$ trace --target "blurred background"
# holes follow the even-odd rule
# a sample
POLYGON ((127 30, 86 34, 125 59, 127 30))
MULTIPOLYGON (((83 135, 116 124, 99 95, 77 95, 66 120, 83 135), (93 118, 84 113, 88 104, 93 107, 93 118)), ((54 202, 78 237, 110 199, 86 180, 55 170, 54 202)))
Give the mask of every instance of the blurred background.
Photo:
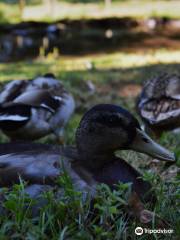
POLYGON ((141 90, 143 82, 150 77, 164 71, 177 73, 179 71, 180 55, 180 1, 175 0, 75 0, 0 0, 0 76, 1 84, 14 79, 24 79, 33 78, 44 73, 51 72, 64 82, 65 86, 70 90, 75 97, 76 103, 76 114, 72 121, 72 127, 73 131, 69 131, 73 137, 74 131, 74 126, 76 126, 83 112, 93 105, 100 102, 109 102, 123 105, 135 113, 135 100, 141 90))

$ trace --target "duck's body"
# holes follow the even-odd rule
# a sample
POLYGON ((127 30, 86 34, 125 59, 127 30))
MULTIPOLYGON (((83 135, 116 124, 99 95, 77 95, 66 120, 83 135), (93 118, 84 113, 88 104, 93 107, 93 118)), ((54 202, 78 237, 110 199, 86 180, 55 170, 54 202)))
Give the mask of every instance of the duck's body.
POLYGON ((32 140, 40 138, 52 133, 59 137, 60 136, 65 125, 69 119, 74 110, 75 106, 73 97, 65 90, 61 82, 55 78, 52 74, 46 74, 45 76, 39 77, 32 80, 17 80, 13 81, 6 85, 0 95, 0 127, 4 133, 12 139, 21 140, 32 140))
POLYGON ((138 100, 138 104, 137 105, 139 113, 146 125, 156 133, 160 133, 164 131, 171 130, 180 127, 180 77, 176 75, 163 74, 147 81, 138 100))
MULTIPOLYGON (((114 156, 102 169, 91 170, 84 168, 78 160, 79 157, 76 150, 72 147, 63 147, 31 143, 27 144, 19 143, 15 143, 12 148, 11 144, 0 144, 0 187, 5 186, 10 186, 15 183, 19 183, 19 176, 30 184, 39 184, 56 185, 57 178, 66 170, 70 176, 74 185, 77 190, 88 190, 93 194, 95 185, 99 183, 104 183, 108 185, 113 189, 118 182, 125 183, 133 183, 133 190, 137 192, 143 200, 146 193, 150 192, 151 186, 149 183, 142 180, 142 175, 124 160, 114 156)), ((96 161, 98 161, 97 157, 96 161)))
MULTIPOLYGON (((12 143, 0 145, 0 187, 9 186, 19 181, 19 175, 30 184, 41 184, 56 185, 57 177, 60 177, 63 172, 67 172, 70 177, 75 188, 85 193, 89 193, 93 198, 96 193, 96 188, 98 183, 103 183, 108 184, 113 190, 119 182, 126 183, 132 183, 132 190, 139 199, 143 199, 149 201, 153 195, 150 195, 145 199, 146 194, 151 190, 151 185, 142 179, 142 175, 128 163, 122 159, 115 156, 114 152, 119 149, 131 149, 149 154, 162 160, 174 161, 174 155, 157 144, 142 131, 137 120, 126 110, 114 105, 102 104, 94 107, 85 114, 80 123, 76 133, 76 147, 69 146, 63 147, 54 146, 32 143, 12 143)), ((33 193, 34 187, 29 191, 33 193)))

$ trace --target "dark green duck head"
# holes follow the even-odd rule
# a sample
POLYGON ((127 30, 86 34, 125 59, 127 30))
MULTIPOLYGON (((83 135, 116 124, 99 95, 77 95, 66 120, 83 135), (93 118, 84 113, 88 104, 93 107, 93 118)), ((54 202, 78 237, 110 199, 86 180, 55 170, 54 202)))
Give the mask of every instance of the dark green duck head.
POLYGON ((105 157, 114 155, 114 152, 118 150, 134 150, 138 152, 144 153, 160 160, 169 161, 175 161, 175 155, 171 152, 161 146, 149 137, 141 128, 139 123, 135 117, 126 110, 121 107, 115 105, 107 104, 101 104, 97 105, 91 109, 84 115, 77 130, 76 136, 77 148, 82 157, 84 154, 87 160, 87 161, 93 159, 93 156, 101 156, 105 157))

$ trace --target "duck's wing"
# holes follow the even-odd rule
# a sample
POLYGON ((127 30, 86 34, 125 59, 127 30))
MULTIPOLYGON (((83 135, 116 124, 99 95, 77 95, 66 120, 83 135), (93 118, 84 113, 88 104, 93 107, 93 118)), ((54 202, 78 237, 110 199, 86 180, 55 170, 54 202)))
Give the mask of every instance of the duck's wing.
POLYGON ((22 94, 16 98, 11 102, 7 102, 0 105, 0 128, 4 130, 5 131, 13 131, 24 126, 31 118, 32 112, 32 108, 36 109, 41 108, 45 109, 52 114, 55 114, 57 109, 61 106, 62 102, 61 103, 61 99, 57 99, 54 97, 50 95, 48 91, 40 90, 35 90, 37 91, 32 91, 26 92, 22 94))
POLYGON ((47 183, 48 184, 54 184, 55 180, 61 173, 62 169, 61 162, 62 158, 60 154, 61 151, 60 148, 41 144, 35 144, 28 143, 24 144, 18 143, 14 144, 8 143, 10 144, 2 144, 0 147, 0 186, 8 186, 18 182, 20 177, 30 183, 43 184, 47 183))
POLYGON ((23 104, 18 104, 12 103, 11 105, 7 106, 0 106, 0 128, 6 131, 10 131, 16 129, 17 129, 25 125, 29 120, 31 116, 31 108, 30 106, 26 106, 23 104))
POLYGON ((0 144, 0 186, 10 186, 15 183, 19 183, 20 178, 26 181, 31 184, 43 184, 55 185, 57 178, 66 172, 69 176, 75 189, 83 192, 84 198, 89 194, 93 195, 95 192, 95 187, 96 183, 92 179, 91 183, 84 180, 84 170, 82 175, 81 165, 74 166, 74 160, 77 156, 77 151, 75 148, 54 146, 42 144, 30 143, 11 143, 7 144, 0 144))
POLYGON ((16 80, 12 81, 4 86, 0 94, 0 104, 7 102, 13 101, 14 99, 23 93, 23 92, 26 88, 28 84, 28 81, 26 80, 16 80))
POLYGON ((28 141, 24 142, 20 141, 19 142, 7 143, 0 144, 0 155, 10 154, 15 153, 25 153, 31 151, 45 151, 56 152, 60 154, 62 152, 63 154, 63 151, 65 156, 67 151, 68 153, 68 148, 64 147, 60 147, 57 145, 51 145, 39 143, 27 142, 28 141))
MULTIPOLYGON (((17 97, 14 101, 14 103, 18 103, 23 104, 28 106, 37 107, 41 107, 46 109, 53 113, 55 112, 58 107, 62 104, 62 99, 55 96, 52 96, 48 90, 45 90, 37 89, 35 90, 26 92, 17 97)), ((8 105, 10 104, 9 102, 8 105)))

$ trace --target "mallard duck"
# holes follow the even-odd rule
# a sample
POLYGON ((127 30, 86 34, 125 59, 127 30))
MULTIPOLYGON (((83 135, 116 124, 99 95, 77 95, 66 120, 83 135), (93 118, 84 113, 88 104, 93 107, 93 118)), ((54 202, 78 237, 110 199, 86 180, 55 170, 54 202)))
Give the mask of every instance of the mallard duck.
POLYGON ((143 197, 151 190, 151 185, 147 182, 143 180, 141 174, 123 159, 115 156, 115 150, 130 149, 141 152, 165 161, 175 161, 175 155, 152 140, 141 128, 136 118, 126 110, 118 106, 107 104, 101 104, 95 106, 86 113, 81 120, 76 132, 76 146, 54 146, 35 143, 8 143, 0 145, 0 186, 10 186, 14 183, 19 182, 19 176, 28 182, 28 184, 40 184, 55 185, 57 177, 61 176, 64 170, 68 173, 72 180, 75 189, 88 193, 93 197, 96 193, 96 187, 98 183, 103 183, 107 184, 113 189, 118 182, 128 183, 132 183, 132 188, 136 199, 151 199, 143 197))
POLYGON ((7 84, 2 91, 0 95, 0 127, 3 132, 13 140, 34 140, 45 136, 51 133, 53 133, 61 140, 63 128, 69 119, 74 110, 75 106, 74 100, 72 96, 67 92, 60 81, 56 79, 54 75, 49 73, 43 76, 38 77, 32 80, 15 80, 7 84))
POLYGON ((137 103, 137 108, 140 115, 145 123, 147 130, 152 130, 158 137, 163 131, 172 130, 180 127, 180 76, 173 74, 167 74, 165 73, 153 78, 148 80, 145 84, 142 91, 137 103))

